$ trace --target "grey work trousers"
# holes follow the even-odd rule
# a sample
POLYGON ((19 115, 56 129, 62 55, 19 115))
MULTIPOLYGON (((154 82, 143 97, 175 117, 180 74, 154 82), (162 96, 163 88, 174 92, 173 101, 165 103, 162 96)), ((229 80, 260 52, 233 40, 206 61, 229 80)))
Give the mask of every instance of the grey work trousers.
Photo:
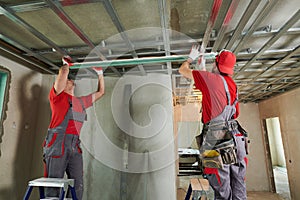
MULTIPOLYGON (((79 135, 67 134, 65 136, 63 147, 63 152, 62 156, 58 157, 49 156, 45 155, 46 173, 48 178, 63 178, 66 171, 68 179, 74 179, 74 185, 76 193, 78 200, 81 200, 83 195, 83 165, 82 152, 80 146, 79 135)), ((56 188, 46 188, 46 197, 59 197, 60 190, 56 188)), ((72 195, 68 194, 68 198, 72 195)))
POLYGON ((245 141, 243 136, 234 136, 236 144, 237 150, 238 163, 229 165, 224 165, 223 168, 204 168, 204 172, 210 184, 214 191, 215 196, 215 200, 247 200, 245 177, 247 164, 248 161, 246 156, 245 145, 245 141))

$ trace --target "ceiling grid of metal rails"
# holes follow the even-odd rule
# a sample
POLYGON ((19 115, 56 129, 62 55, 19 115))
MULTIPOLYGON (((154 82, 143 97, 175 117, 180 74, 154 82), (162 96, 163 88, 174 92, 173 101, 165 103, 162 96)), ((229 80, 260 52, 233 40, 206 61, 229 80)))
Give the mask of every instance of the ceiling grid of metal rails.
MULTIPOLYGON (((47 74, 56 74, 61 64, 61 57, 66 54, 71 56, 76 65, 72 67, 72 72, 79 78, 90 76, 94 74, 90 67, 98 64, 105 68, 104 76, 113 76, 120 77, 126 74, 133 74, 143 76, 149 73, 160 73, 172 75, 174 104, 201 101, 201 93, 192 87, 193 83, 178 74, 178 69, 183 61, 187 58, 192 44, 199 43, 206 58, 206 68, 210 69, 214 59, 214 55, 223 49, 233 50, 237 57, 234 79, 239 87, 239 97, 241 102, 258 102, 291 90, 300 86, 299 46, 300 42, 300 0, 209 0, 205 1, 193 0, 58 0, 37 0, 33 1, 21 0, 5 0, 0 2, 0 49, 1 55, 12 59, 36 71, 47 74)), ((198 68, 195 63, 193 67, 198 68)))

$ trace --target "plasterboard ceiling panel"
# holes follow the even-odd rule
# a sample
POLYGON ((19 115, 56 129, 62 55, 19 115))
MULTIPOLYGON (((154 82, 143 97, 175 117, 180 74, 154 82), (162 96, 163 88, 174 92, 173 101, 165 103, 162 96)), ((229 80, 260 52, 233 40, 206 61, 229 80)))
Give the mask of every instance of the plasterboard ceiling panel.
POLYGON ((294 35, 283 35, 278 41, 273 44, 271 48, 274 49, 291 49, 296 46, 300 44, 300 39, 298 35, 296 34, 292 34, 294 35))
MULTIPOLYGON (((163 44, 162 39, 162 29, 159 27, 145 27, 143 28, 139 28, 127 30, 125 31, 126 35, 132 43, 134 45, 135 49, 138 49, 145 48, 145 51, 150 48, 154 48, 154 42, 159 42, 160 40, 162 45, 163 44)), ((117 48, 123 48, 121 47, 128 49, 121 34, 117 34, 112 36, 106 40, 107 44, 111 44, 112 45, 107 47, 117 50, 117 48), (113 44, 120 44, 116 46, 115 45, 115 48, 113 44)))
MULTIPOLYGON (((291 49, 300 44, 299 32, 295 32, 290 34, 284 35, 282 36, 269 47, 269 49, 272 49, 273 51, 277 49, 279 50, 282 49, 291 49)), ((243 45, 243 48, 246 49, 250 49, 254 52, 259 50, 260 48, 276 35, 276 33, 269 34, 267 33, 262 33, 260 36, 260 37, 255 36, 250 39, 251 42, 248 42, 243 45)))
MULTIPOLYGON (((297 0, 275 0, 277 1, 275 6, 265 20, 261 23, 261 27, 263 27, 268 25, 272 25, 272 29, 278 29, 282 27, 299 9, 299 1, 297 0), (288 11, 284 14, 283 15, 283 11, 288 11)), ((299 28, 299 21, 298 23, 297 22, 299 28)))
POLYGON ((265 35, 267 36, 262 36, 258 38, 252 39, 250 39, 250 41, 246 43, 244 43, 243 47, 244 49, 248 49, 253 52, 255 52, 259 51, 262 47, 264 45, 271 39, 271 36, 265 35))
POLYGON ((246 71, 245 71, 241 73, 236 77, 236 81, 237 80, 252 79, 252 77, 249 77, 249 74, 251 74, 246 71))
POLYGON ((2 15, 1 17, 0 15, 0 20, 1 34, 2 34, 7 37, 8 37, 21 45, 30 49, 39 49, 50 48, 47 44, 43 42, 38 38, 31 33, 26 29, 25 28, 14 23, 9 19, 2 15))
POLYGON ((83 4, 68 6, 64 6, 63 8, 68 15, 88 37, 95 45, 98 45, 101 41, 106 39, 118 33, 118 31, 114 25, 110 17, 104 7, 102 3, 86 3, 88 4, 83 4))
POLYGON ((185 1, 181 0, 183 1, 172 1, 173 13, 178 13, 177 15, 173 14, 171 20, 172 25, 177 29, 176 31, 183 33, 191 37, 198 36, 199 38, 200 32, 202 36, 203 35, 206 29, 207 23, 212 6, 213 2, 212 0, 207 1, 191 0, 185 1))
MULTIPOLYGON (((240 1, 236 10, 233 16, 232 17, 231 23, 228 24, 228 32, 232 32, 235 30, 236 26, 240 21, 242 18, 242 17, 247 10, 247 8, 251 5, 251 1, 245 0, 240 0, 240 1)), ((268 0, 263 0, 259 1, 253 13, 250 13, 251 15, 245 26, 245 29, 243 30, 248 30, 251 26, 255 20, 257 16, 261 13, 268 0)))
POLYGON ((299 68, 291 68, 290 70, 289 68, 288 75, 286 76, 291 76, 297 78, 295 77, 299 76, 300 70, 299 68))
MULTIPOLYGON (((158 2, 160 1, 154 0, 126 0, 128 1, 113 0, 112 3, 115 10, 120 19, 120 23, 123 24, 125 30, 129 30, 138 28, 149 27, 161 27, 160 19, 160 15, 158 7, 158 2)), ((137 37, 141 37, 138 34, 137 37)), ((166 7, 169 8, 168 4, 166 7)))
POLYGON ((19 18, 20 17, 29 24, 45 36, 51 40, 56 44, 63 47, 76 46, 80 46, 84 45, 84 42, 60 19, 52 10, 48 8, 44 8, 44 9, 37 10, 32 12, 22 12, 18 13, 19 18))
MULTIPOLYGON (((230 20, 228 24, 227 23, 226 33, 230 33, 229 34, 235 30, 238 23, 240 22, 241 18, 246 10, 247 10, 247 6, 249 5, 251 1, 246 0, 240 0, 236 9, 234 13, 231 13, 229 12, 231 18, 229 18, 230 20)), ((218 19, 217 23, 218 22, 214 28, 217 30, 220 30, 220 28, 227 13, 230 5, 234 0, 223 0, 222 2, 222 6, 220 10, 220 12, 217 18, 218 19)))
POLYGON ((2 2, 6 3, 7 4, 14 3, 12 4, 21 3, 25 3, 30 1, 26 0, 3 0, 2 2))

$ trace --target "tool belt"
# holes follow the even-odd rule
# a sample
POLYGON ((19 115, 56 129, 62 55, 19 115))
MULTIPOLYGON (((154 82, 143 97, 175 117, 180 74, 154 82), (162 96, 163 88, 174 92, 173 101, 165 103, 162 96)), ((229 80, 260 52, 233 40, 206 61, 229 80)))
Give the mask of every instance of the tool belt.
POLYGON ((233 120, 225 122, 224 121, 218 122, 212 122, 205 124, 203 129, 201 135, 197 136, 196 138, 200 151, 200 158, 202 159, 202 163, 203 167, 216 168, 222 168, 224 164, 233 164, 237 163, 237 159, 236 150, 235 140, 233 134, 238 133, 237 127, 237 123, 233 120))

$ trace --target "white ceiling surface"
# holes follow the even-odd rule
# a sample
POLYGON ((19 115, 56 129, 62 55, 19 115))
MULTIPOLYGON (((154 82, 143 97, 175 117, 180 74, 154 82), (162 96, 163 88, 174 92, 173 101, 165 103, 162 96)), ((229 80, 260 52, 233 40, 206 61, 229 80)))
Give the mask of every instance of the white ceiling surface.
MULTIPOLYGON (((172 74, 174 95, 177 103, 185 102, 188 94, 191 101, 199 100, 199 92, 190 90, 190 82, 182 78, 177 71, 183 60, 174 60, 172 56, 186 57, 189 52, 191 45, 197 42, 203 46, 207 54, 218 52, 224 48, 233 51, 237 56, 237 61, 234 78, 239 87, 240 100, 246 102, 257 102, 288 91, 299 86, 300 82, 299 74, 300 12, 300 0, 210 0, 204 1, 190 0, 108 0, 20 1, 1 1, 0 6, 0 48, 1 54, 20 62, 29 67, 42 73, 50 73, 55 74, 61 63, 61 56, 67 54, 71 56, 75 62, 97 62, 126 59, 132 62, 109 66, 105 71, 105 76, 122 76, 126 73, 141 75, 149 73, 157 73, 172 74), (146 57, 159 59, 150 63, 144 62, 146 57)), ((78 77, 90 76, 91 70, 79 70, 78 77)), ((211 67, 212 59, 207 59, 206 66, 211 67)))

